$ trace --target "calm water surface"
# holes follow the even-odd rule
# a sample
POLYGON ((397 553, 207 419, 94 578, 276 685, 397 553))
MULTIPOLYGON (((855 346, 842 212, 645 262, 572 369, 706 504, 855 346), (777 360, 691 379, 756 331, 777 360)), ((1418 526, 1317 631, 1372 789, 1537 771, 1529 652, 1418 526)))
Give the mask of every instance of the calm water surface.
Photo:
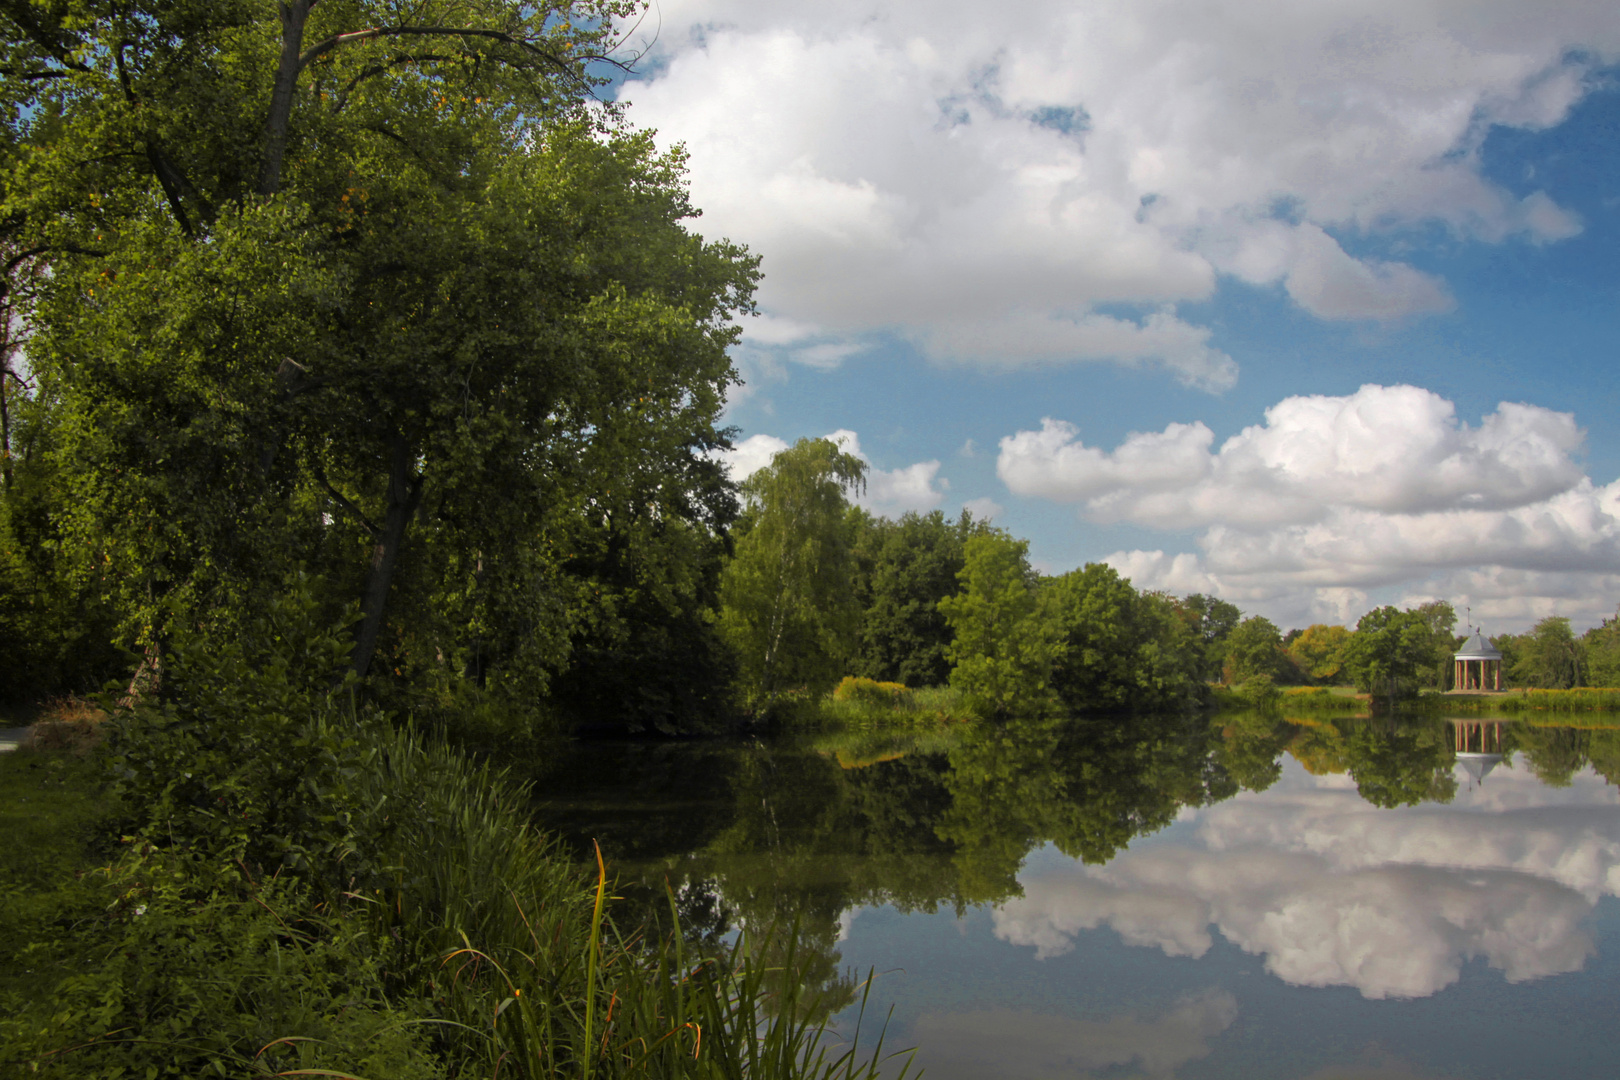
POLYGON ((811 971, 847 1032, 858 980, 875 968, 874 1002, 895 1005, 889 1039, 919 1047, 919 1062, 935 1080, 976 1077, 1496 1078, 1620 1078, 1620 718, 1583 719, 1581 729, 1486 721, 1293 720, 1224 716, 1219 718, 1047 720, 916 735, 839 734, 743 743, 582 745, 540 777, 539 818, 583 852, 598 838, 629 900, 656 912, 669 882, 689 932, 714 937, 797 917, 814 960, 811 971))

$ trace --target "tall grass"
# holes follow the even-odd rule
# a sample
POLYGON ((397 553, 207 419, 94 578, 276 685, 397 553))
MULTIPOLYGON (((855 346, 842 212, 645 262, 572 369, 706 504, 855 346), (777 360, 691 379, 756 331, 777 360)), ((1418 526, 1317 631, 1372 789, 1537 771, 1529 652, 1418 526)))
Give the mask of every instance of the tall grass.
POLYGON ((874 680, 846 677, 832 693, 819 702, 818 719, 823 723, 847 727, 920 727, 973 720, 976 716, 968 707, 960 691, 948 686, 917 688, 908 688, 896 683, 881 683, 874 680))
POLYGON ((679 931, 651 940, 640 927, 621 928, 613 918, 608 870, 598 849, 593 881, 563 859, 549 841, 526 822, 524 792, 488 766, 473 764, 452 749, 423 745, 408 733, 396 732, 379 746, 375 768, 367 771, 378 813, 394 827, 387 844, 397 882, 361 899, 381 938, 401 943, 399 974, 408 983, 425 982, 442 1020, 438 1037, 462 1076, 529 1078, 830 1078, 878 1077, 882 1039, 871 1055, 832 1044, 813 1002, 804 1001, 793 929, 737 942, 724 956, 689 958, 679 931), (763 957, 784 954, 781 967, 768 966, 763 957))

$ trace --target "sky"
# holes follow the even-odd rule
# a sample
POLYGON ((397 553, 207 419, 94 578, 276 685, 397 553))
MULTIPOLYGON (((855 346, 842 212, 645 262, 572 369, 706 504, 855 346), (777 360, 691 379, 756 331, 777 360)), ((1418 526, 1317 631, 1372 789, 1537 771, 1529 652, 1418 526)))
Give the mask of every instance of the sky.
POLYGON ((940 0, 661 0, 630 38, 646 54, 619 93, 632 123, 687 151, 698 233, 743 243, 763 260, 757 315, 746 318, 725 423, 738 429, 731 471, 739 479, 798 438, 834 435, 869 463, 864 504, 875 513, 968 509, 1030 542, 1031 562, 1049 574, 1104 560, 1143 588, 1212 593, 1287 627, 1354 621, 1373 606, 1447 599, 1489 633, 1522 631, 1549 614, 1568 616, 1578 632, 1615 613, 1620 596, 1620 379, 1620 9, 1609 0, 1343 0, 1329 5, 1263 0, 1013 0, 997 5, 940 0))

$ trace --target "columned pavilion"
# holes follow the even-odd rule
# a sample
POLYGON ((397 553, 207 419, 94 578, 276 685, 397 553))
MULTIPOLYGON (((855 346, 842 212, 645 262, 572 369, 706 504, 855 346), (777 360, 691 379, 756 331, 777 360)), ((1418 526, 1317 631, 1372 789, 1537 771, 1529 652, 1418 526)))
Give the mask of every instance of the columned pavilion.
POLYGON ((1455 671, 1454 690, 1486 690, 1499 691, 1503 688, 1501 671, 1502 653, 1491 642, 1484 638, 1482 632, 1477 630, 1454 655, 1455 671))

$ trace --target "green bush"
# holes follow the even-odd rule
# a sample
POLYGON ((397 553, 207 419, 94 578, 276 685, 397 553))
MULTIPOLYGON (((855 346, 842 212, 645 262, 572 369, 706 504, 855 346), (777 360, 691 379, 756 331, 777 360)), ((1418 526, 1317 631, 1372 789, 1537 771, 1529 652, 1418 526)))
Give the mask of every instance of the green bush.
POLYGON ((420 1080, 446 1075, 431 1049, 427 1002, 387 993, 375 938, 363 920, 323 918, 314 912, 306 887, 291 877, 255 884, 237 874, 167 852, 145 850, 122 860, 108 884, 106 914, 76 923, 82 973, 67 976, 31 1015, 0 1023, 0 1065, 50 1078, 188 1077, 297 1069, 339 1069, 365 1076, 420 1080))
POLYGON ((878 707, 905 708, 911 704, 911 690, 902 684, 893 682, 882 682, 865 677, 845 676, 833 691, 833 700, 841 702, 850 702, 878 707))
POLYGON ((319 627, 306 585, 299 584, 244 634, 212 646, 200 635, 171 644, 159 695, 110 720, 105 754, 131 839, 93 899, 42 930, 46 949, 78 952, 74 972, 0 1025, 0 1064, 61 1077, 183 1077, 302 1069, 394 1079, 439 1076, 716 1078, 876 1077, 879 1062, 823 1046, 823 1010, 800 999, 795 940, 737 945, 728 956, 686 959, 678 936, 652 941, 616 925, 606 906, 606 867, 588 880, 528 823, 528 796, 499 772, 354 706, 341 627, 319 627))

